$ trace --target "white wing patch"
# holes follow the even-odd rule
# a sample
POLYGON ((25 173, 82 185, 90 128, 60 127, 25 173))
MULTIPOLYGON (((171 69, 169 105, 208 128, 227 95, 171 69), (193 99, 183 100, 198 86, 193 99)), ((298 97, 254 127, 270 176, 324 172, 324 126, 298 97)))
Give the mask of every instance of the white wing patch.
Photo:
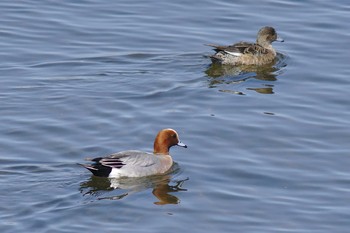
POLYGON ((235 56, 240 57, 238 56, 244 55, 242 53, 238 52, 234 52, 226 51, 225 49, 225 53, 235 56))

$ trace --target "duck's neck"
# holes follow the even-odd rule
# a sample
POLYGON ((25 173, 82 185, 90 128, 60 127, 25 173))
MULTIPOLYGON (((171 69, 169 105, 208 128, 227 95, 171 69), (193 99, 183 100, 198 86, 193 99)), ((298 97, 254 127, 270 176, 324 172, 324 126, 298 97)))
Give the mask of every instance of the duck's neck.
POLYGON ((276 52, 274 48, 273 48, 271 44, 268 45, 263 48, 265 48, 271 51, 274 55, 275 56, 276 56, 276 52))
POLYGON ((166 146, 164 146, 164 143, 155 142, 154 145, 154 149, 153 153, 156 155, 168 155, 169 153, 169 148, 166 146))
POLYGON ((276 52, 274 48, 273 49, 272 44, 266 41, 257 41, 257 45, 258 44, 264 48, 270 50, 276 57, 276 52))

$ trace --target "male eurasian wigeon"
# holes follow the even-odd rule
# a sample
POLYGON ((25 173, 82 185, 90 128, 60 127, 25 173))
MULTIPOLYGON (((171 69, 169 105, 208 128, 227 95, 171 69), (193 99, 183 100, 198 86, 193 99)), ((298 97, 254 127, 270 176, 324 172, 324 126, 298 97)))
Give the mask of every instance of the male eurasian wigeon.
POLYGON ((139 177, 160 174, 167 172, 173 164, 173 160, 169 153, 169 148, 175 145, 187 148, 187 146, 180 141, 177 132, 172 129, 164 129, 159 131, 154 142, 154 149, 153 153, 149 153, 135 150, 124 151, 112 154, 106 157, 100 157, 86 160, 94 162, 92 165, 80 164, 81 165, 89 170, 96 176, 115 178, 122 177, 139 177))
POLYGON ((207 45, 215 48, 216 53, 210 57, 213 63, 217 63, 225 65, 264 65, 273 62, 276 56, 276 52, 271 43, 275 41, 283 42, 284 40, 277 35, 276 30, 272 27, 265 26, 258 31, 256 43, 243 42, 239 42, 235 44, 227 46, 223 46, 212 44, 207 44, 207 45))

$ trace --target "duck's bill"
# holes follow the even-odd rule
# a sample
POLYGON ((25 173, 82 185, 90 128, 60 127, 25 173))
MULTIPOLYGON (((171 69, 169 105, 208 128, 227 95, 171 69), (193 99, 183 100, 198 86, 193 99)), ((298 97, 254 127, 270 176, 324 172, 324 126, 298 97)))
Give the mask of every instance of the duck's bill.
POLYGON ((178 146, 182 147, 187 148, 187 145, 181 142, 178 142, 177 145, 178 146))
POLYGON ((278 36, 276 40, 276 41, 283 42, 284 42, 284 39, 278 36))

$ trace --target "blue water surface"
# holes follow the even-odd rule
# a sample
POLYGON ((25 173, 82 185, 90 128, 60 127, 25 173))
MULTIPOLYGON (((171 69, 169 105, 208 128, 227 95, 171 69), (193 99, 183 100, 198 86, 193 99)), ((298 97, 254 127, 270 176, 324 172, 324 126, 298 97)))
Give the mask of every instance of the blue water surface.
POLYGON ((184 1, 94 1, 90 0, 68 1, 13 1, 5 0, 0 2, 0 185, 0 232, 7 232, 206 232, 241 232, 346 233, 350 227, 350 143, 350 107, 348 90, 350 85, 349 47, 350 29, 350 7, 347 1, 292 1, 276 0, 257 1, 201 0, 192 2, 184 1), (135 179, 112 180, 94 177, 76 163, 82 163, 86 157, 100 156, 127 149, 152 151, 154 137, 161 128, 175 128, 188 148, 173 147, 170 151, 176 163, 169 174, 135 179), (273 26, 286 42, 273 44, 278 52, 278 58, 274 66, 245 70, 232 67, 213 67, 208 56, 213 53, 207 43, 230 44, 243 40, 255 42, 257 30, 266 25, 273 26))

